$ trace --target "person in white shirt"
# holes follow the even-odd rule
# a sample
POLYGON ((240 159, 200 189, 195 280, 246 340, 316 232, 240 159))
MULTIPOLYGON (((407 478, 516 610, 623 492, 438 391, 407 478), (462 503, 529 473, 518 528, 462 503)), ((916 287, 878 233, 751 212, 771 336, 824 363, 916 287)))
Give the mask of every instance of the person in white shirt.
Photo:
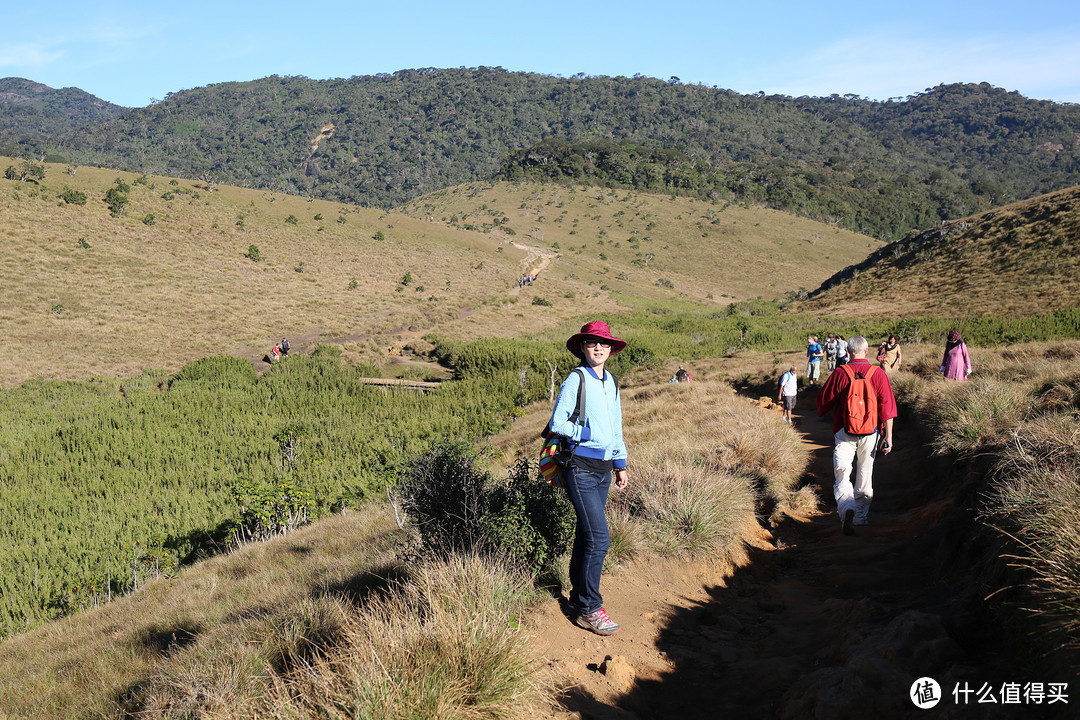
POLYGON ((792 413, 796 403, 798 388, 798 379, 795 365, 791 365, 788 371, 784 373, 779 382, 778 400, 782 405, 784 418, 789 424, 793 424, 792 413))

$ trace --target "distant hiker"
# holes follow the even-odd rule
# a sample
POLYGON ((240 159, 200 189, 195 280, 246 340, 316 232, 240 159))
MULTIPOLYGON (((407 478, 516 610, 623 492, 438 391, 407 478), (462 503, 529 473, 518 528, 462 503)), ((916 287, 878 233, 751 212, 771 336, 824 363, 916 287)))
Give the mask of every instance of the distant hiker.
POLYGON ((895 334, 890 336, 887 340, 883 342, 879 348, 877 359, 880 366, 889 373, 899 371, 902 361, 902 354, 899 342, 899 337, 895 334))
POLYGON ((795 365, 793 364, 781 377, 779 382, 778 397, 778 402, 783 406, 783 417, 789 424, 793 424, 792 412, 796 404, 798 388, 798 379, 795 365))
POLYGON ((836 337, 837 339, 837 359, 836 363, 837 367, 847 364, 849 360, 849 345, 847 340, 843 336, 838 334, 836 337))
POLYGON ((973 372, 967 346, 957 330, 953 329, 948 332, 946 345, 941 367, 939 368, 939 372, 943 373, 945 378, 950 380, 963 381, 973 372))
POLYGON ((680 365, 675 375, 676 382, 689 382, 691 379, 689 373, 685 370, 683 365, 680 365))
POLYGON ((824 356, 824 351, 816 336, 809 336, 807 339, 808 344, 807 353, 807 368, 806 377, 809 385, 813 386, 820 377, 821 360, 824 356))
POLYGON ((824 349, 827 369, 830 373, 836 369, 838 344, 835 333, 828 333, 826 341, 824 345, 824 349))
POLYGON ((848 345, 853 358, 829 377, 817 398, 817 411, 820 417, 833 410, 834 450, 833 454, 834 494, 844 534, 854 535, 854 525, 868 525, 868 514, 873 496, 872 481, 873 463, 877 453, 879 436, 884 428, 884 438, 880 445, 881 453, 889 454, 893 445, 893 422, 897 414, 895 399, 887 374, 866 360, 868 344, 863 336, 853 336, 848 345), (850 482, 855 461, 855 483, 850 482))
POLYGON ((605 506, 610 486, 623 490, 628 483, 627 452, 623 437, 621 400, 616 379, 605 368, 605 361, 625 348, 627 342, 612 336, 608 325, 600 320, 582 325, 580 332, 567 339, 566 348, 578 358, 582 372, 572 371, 562 383, 549 424, 549 431, 571 439, 572 455, 564 475, 566 492, 576 514, 576 527, 569 568, 570 591, 569 604, 577 625, 601 635, 612 635, 621 628, 607 616, 600 591, 601 573, 610 542, 605 506), (577 405, 579 385, 585 383, 585 398, 578 422, 569 421, 577 405))
POLYGON ((290 347, 290 343, 286 338, 282 338, 280 345, 281 353, 283 356, 288 354, 290 347))

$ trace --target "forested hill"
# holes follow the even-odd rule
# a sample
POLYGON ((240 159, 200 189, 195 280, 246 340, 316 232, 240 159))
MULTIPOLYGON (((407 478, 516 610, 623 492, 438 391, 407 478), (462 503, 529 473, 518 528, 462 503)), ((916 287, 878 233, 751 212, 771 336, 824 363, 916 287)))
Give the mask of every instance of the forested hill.
MULTIPOLYGON (((886 239, 990 207, 1080 183, 1080 106, 1033 100, 986 84, 941 86, 906 99, 874 102, 852 96, 820 98, 753 95, 644 77, 560 77, 483 68, 405 70, 389 74, 320 81, 299 77, 276 77, 214 85, 170 94, 163 101, 75 130, 59 126, 47 149, 66 160, 81 163, 104 162, 150 172, 191 177, 209 174, 219 181, 377 206, 392 205, 433 190, 495 175, 509 152, 552 138, 574 141, 602 139, 656 149, 675 149, 725 177, 717 192, 807 214, 886 239)), ((3 137, 15 143, 17 131, 8 127, 3 137)))
POLYGON ((30 152, 39 152, 48 148, 52 139, 68 136, 89 123, 119 117, 125 108, 107 102, 77 88, 54 89, 44 85, 19 78, 0 78, 0 155, 15 156, 30 152))

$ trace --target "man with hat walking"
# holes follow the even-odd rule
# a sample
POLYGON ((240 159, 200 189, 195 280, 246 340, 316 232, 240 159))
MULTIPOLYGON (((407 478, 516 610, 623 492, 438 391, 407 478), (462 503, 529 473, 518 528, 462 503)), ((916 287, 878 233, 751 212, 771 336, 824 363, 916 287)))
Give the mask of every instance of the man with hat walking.
POLYGON ((569 603, 577 625, 601 635, 612 635, 621 628, 607 615, 600 592, 600 575, 610 543, 610 537, 604 509, 610 486, 623 489, 628 483, 627 450, 623 439, 621 401, 616 378, 604 369, 608 359, 625 348, 626 341, 613 337, 607 324, 601 320, 584 324, 580 331, 568 339, 566 347, 581 363, 562 383, 549 424, 550 432, 569 438, 572 454, 563 476, 568 497, 575 510, 577 520, 569 570, 571 585, 569 603), (584 383, 584 407, 578 408, 577 419, 573 422, 580 383, 584 383))

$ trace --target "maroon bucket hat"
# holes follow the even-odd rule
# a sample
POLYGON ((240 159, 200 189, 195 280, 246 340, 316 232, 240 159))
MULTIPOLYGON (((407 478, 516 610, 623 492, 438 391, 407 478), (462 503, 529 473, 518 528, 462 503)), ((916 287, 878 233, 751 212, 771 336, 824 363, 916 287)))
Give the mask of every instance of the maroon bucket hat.
POLYGON ((612 336, 609 326, 604 321, 593 321, 582 326, 580 331, 568 339, 566 345, 567 349, 577 357, 582 360, 581 341, 590 338, 596 338, 610 342, 612 355, 616 354, 626 347, 626 341, 612 336))

